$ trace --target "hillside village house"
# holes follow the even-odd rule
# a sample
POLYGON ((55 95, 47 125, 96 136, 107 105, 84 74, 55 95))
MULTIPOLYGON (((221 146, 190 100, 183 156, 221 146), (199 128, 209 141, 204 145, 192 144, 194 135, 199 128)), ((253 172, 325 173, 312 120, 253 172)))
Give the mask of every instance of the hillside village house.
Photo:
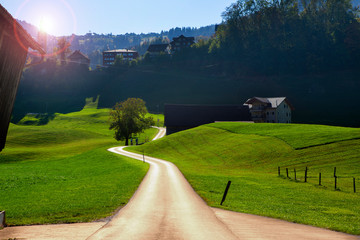
POLYGON ((85 66, 89 67, 90 63, 90 59, 79 50, 75 50, 68 58, 67 56, 67 62, 71 64, 87 65, 85 66))
POLYGON ((148 47, 147 51, 150 55, 150 57, 154 57, 159 55, 163 53, 164 54, 169 54, 171 53, 170 48, 171 46, 168 44, 152 44, 148 47))
POLYGON ((181 35, 181 36, 173 38, 173 40, 170 44, 171 46, 171 50, 172 52, 176 52, 182 50, 186 48, 188 48, 193 44, 195 43, 195 38, 193 37, 186 37, 183 35, 181 35))
POLYGON ((106 66, 111 66, 114 64, 115 60, 118 55, 123 57, 124 60, 128 60, 130 61, 134 59, 137 59, 139 56, 138 52, 136 51, 124 49, 119 49, 115 50, 111 50, 105 51, 103 53, 103 65, 106 66))
POLYGON ((249 99, 245 102, 249 107, 252 118, 252 120, 256 123, 291 123, 292 112, 294 109, 286 97, 268 98, 254 97, 249 99))
MULTIPOLYGON (((41 47, 20 25, 0 3, 0 151, 4 148, 9 125, 15 99, 20 79, 26 60, 29 48, 37 51, 39 56, 45 55, 45 51, 41 47)), ((43 57, 39 60, 42 61, 43 57)))

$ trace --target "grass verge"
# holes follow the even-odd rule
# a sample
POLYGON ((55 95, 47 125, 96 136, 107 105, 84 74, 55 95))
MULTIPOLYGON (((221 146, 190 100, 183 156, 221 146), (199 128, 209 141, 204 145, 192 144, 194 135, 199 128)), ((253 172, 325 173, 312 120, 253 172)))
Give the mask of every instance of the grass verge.
POLYGON ((324 177, 331 177, 334 165, 338 167, 338 175, 353 176, 360 180, 360 164, 358 160, 360 154, 358 134, 358 129, 323 127, 308 125, 272 125, 232 123, 216 123, 177 133, 146 145, 132 148, 133 151, 165 159, 175 163, 180 169, 197 192, 210 206, 282 219, 293 222, 301 223, 359 235, 360 231, 360 214, 360 193, 352 193, 352 185, 344 182, 340 185, 338 190, 333 190, 333 182, 328 185, 318 186, 316 178, 305 184, 298 175, 298 180, 289 180, 277 176, 277 166, 303 169, 309 167, 309 175, 316 175, 320 170, 324 177), (228 196, 224 204, 219 206, 228 179, 232 181, 228 196), (300 140, 296 135, 303 132, 300 140), (332 137, 330 144, 326 136, 332 137), (273 127, 278 130, 270 131, 273 127))

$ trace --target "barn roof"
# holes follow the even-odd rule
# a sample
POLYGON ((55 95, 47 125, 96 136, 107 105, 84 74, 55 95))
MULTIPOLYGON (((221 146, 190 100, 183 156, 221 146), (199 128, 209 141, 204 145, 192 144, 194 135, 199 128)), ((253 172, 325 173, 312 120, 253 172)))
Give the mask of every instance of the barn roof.
POLYGON ((6 24, 9 26, 13 26, 14 30, 14 35, 16 35, 21 39, 21 43, 19 43, 24 45, 23 47, 27 48, 29 47, 37 51, 42 55, 45 55, 46 53, 42 48, 40 44, 35 41, 27 32, 18 22, 18 21, 14 19, 10 13, 0 4, 0 17, 1 25, 6 24))
POLYGON ((194 127, 218 121, 252 121, 248 106, 240 105, 187 105, 169 104, 165 104, 165 126, 188 127, 194 127))
POLYGON ((168 46, 169 48, 169 44, 152 44, 148 47, 147 51, 150 52, 161 52, 165 51, 168 46))

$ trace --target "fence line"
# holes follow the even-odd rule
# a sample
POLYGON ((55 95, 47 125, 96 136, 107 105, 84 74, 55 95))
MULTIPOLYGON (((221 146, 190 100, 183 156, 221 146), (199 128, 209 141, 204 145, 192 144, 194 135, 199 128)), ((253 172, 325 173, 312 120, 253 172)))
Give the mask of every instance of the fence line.
MULTIPOLYGON (((323 186, 324 181, 322 180, 327 179, 334 179, 334 189, 336 190, 340 190, 338 180, 341 179, 352 179, 352 189, 353 192, 356 193, 356 180, 360 180, 360 178, 358 178, 351 176, 338 176, 337 173, 337 169, 335 166, 333 176, 329 177, 324 177, 321 172, 320 172, 318 177, 314 176, 309 176, 308 174, 309 168, 307 167, 306 166, 305 170, 301 170, 294 168, 293 172, 294 172, 293 176, 295 181, 301 181, 301 176, 299 179, 299 175, 304 172, 304 182, 307 183, 309 178, 310 179, 314 179, 318 178, 319 180, 318 184, 319 186, 323 186)), ((289 168, 285 168, 286 172, 286 178, 291 179, 289 175, 289 168)), ((281 167, 278 167, 278 177, 282 176, 281 173, 281 167)))

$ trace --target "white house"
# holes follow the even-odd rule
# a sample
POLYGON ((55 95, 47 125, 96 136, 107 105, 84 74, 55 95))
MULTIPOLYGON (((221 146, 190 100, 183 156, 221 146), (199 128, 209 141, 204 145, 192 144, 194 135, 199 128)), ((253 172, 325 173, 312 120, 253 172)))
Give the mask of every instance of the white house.
POLYGON ((248 99, 244 104, 249 106, 249 107, 252 118, 255 123, 260 123, 264 122, 271 123, 291 123, 292 112, 294 109, 286 97, 268 98, 255 97, 248 99))

